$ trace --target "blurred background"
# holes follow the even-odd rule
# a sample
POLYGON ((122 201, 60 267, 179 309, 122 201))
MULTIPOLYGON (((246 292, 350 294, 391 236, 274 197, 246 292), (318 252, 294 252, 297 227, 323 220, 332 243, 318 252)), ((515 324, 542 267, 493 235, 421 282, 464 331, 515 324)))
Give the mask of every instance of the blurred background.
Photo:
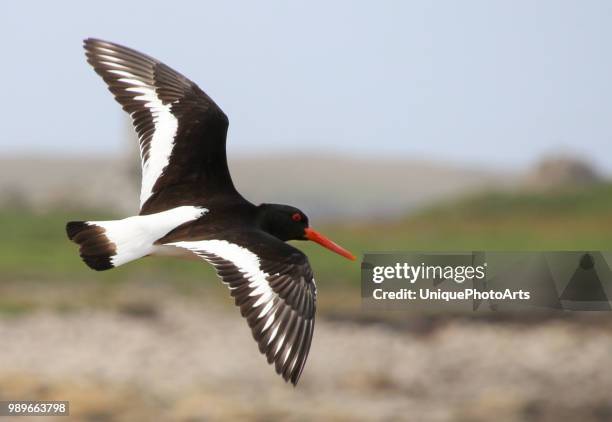
POLYGON ((307 212, 313 225, 353 252, 401 250, 609 250, 612 243, 612 83, 612 4, 605 1, 576 1, 246 2, 124 2, 109 0, 101 4, 23 1, 6 4, 0 17, 3 99, 0 103, 0 353, 0 399, 70 400, 72 420, 96 421, 321 420, 516 421, 612 421, 612 323, 609 313, 505 314, 444 315, 362 310, 358 266, 312 245, 295 243, 309 255, 319 286, 317 326, 309 360, 297 389, 284 384, 264 361, 226 290, 206 264, 168 259, 145 259, 108 272, 94 273, 84 265, 63 231, 67 220, 119 218, 138 212, 139 168, 135 138, 128 119, 83 58, 82 38, 98 37, 130 46, 160 59, 197 82, 229 115, 228 157, 236 186, 250 201, 289 203, 307 212))

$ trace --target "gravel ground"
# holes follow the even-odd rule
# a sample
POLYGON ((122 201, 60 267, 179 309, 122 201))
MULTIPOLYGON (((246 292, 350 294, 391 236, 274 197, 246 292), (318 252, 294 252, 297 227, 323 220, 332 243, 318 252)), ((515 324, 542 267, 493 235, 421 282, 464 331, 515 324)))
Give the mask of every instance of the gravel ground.
POLYGON ((563 420, 612 421, 612 332, 608 325, 590 325, 555 319, 532 324, 470 322, 465 320, 449 321, 426 334, 383 324, 364 324, 318 319, 310 358, 297 389, 283 382, 259 353, 247 327, 236 311, 212 305, 200 306, 176 300, 154 308, 60 312, 47 310, 0 319, 0 399, 54 399, 71 401, 72 420, 104 421, 119 420, 290 420, 543 421, 563 420))

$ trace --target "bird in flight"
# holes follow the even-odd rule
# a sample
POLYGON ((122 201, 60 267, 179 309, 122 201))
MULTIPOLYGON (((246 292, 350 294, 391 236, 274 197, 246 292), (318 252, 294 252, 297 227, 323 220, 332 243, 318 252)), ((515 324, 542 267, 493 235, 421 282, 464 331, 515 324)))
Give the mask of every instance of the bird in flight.
POLYGON ((156 59, 120 45, 96 39, 85 39, 84 46, 88 61, 102 78, 117 101, 131 117, 139 140, 142 175, 139 215, 112 221, 75 221, 67 223, 67 237, 80 246, 80 257, 93 270, 107 270, 146 256, 167 254, 179 250, 202 259, 214 266, 218 275, 228 287, 242 315, 246 319, 261 352, 284 379, 296 385, 302 373, 309 351, 313 334, 317 292, 312 270, 303 252, 284 242, 291 240, 311 240, 351 260, 356 260, 352 254, 310 227, 308 217, 296 207, 276 204, 253 204, 241 196, 232 183, 226 157, 226 140, 228 118, 212 99, 193 82, 156 59))

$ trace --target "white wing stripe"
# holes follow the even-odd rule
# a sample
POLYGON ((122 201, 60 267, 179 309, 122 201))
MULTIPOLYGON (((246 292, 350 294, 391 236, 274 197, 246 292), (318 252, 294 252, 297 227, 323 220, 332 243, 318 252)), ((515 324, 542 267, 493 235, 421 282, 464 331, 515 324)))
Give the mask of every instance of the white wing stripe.
POLYGON ((275 312, 268 317, 268 318, 262 330, 262 332, 264 332, 274 323, 275 319, 275 312))
POLYGON ((274 353, 274 355, 277 355, 282 347, 285 340, 286 334, 283 334, 278 343, 276 349, 274 353))
POLYGON ((285 364, 290 354, 292 349, 292 345, 290 343, 289 347, 288 347, 283 359, 283 364, 285 364))
POLYGON ((116 69, 112 69, 108 72, 121 76, 124 76, 125 78, 120 79, 121 81, 134 84, 137 85, 145 86, 145 83, 139 80, 135 79, 135 75, 134 75, 128 71, 124 70, 116 69))
MULTIPOLYGON (((274 302, 273 300, 269 300, 267 304, 265 305, 263 309, 260 313, 257 318, 259 319, 263 317, 270 311, 272 307, 274 302)), ((258 306, 257 304, 254 306, 258 306)), ((273 314, 271 317, 273 318, 273 314)), ((265 327, 264 330, 265 332, 265 327)))
MULTIPOLYGON (((142 146, 144 139, 139 139, 141 147, 142 181, 140 200, 141 207, 151 195, 155 184, 169 163, 169 159, 172 152, 178 127, 178 119, 171 113, 171 104, 164 104, 157 95, 154 87, 129 71, 127 67, 122 64, 119 58, 103 55, 104 60, 100 62, 111 67, 107 72, 119 76, 118 81, 131 85, 124 90, 141 95, 134 96, 134 100, 141 101, 151 114, 154 127, 154 131, 150 141, 148 157, 145 161, 142 146)), ((131 113, 132 119, 135 113, 131 113)))
POLYGON ((277 334, 279 328, 279 324, 276 324, 276 326, 274 328, 270 338, 267 343, 268 346, 273 341, 277 334))
MULTIPOLYGON (((253 307, 259 307, 265 303, 265 305, 257 318, 261 318, 269 312, 273 305, 274 293, 267 280, 269 274, 261 270, 259 258, 253 253, 247 249, 238 245, 222 240, 205 240, 191 242, 185 241, 169 243, 169 245, 185 248, 197 253, 206 253, 214 255, 233 263, 246 278, 250 280, 249 287, 254 289, 248 296, 258 298, 253 307)), ((274 320, 274 315, 266 322, 265 330, 270 322, 274 320)))
POLYGON ((178 121, 171 111, 170 105, 164 105, 156 95, 154 90, 149 87, 136 87, 127 89, 129 90, 143 94, 134 98, 137 100, 146 101, 145 106, 150 109, 153 116, 154 132, 151 139, 148 159, 143 164, 143 175, 141 191, 141 207, 152 194, 153 187, 167 165, 174 145, 174 141, 178 127, 178 121))
MULTIPOLYGON (((269 292, 265 292, 261 294, 261 295, 253 306, 255 307, 259 307, 261 305, 265 303, 272 304, 273 301, 271 300, 273 297, 269 292)), ((249 296, 255 296, 252 292, 249 296)))
POLYGON ((302 317, 299 311, 292 309, 269 285, 270 274, 262 270, 259 257, 246 248, 223 240, 202 240, 200 241, 181 241, 169 243, 166 245, 184 248, 197 254, 218 268, 220 277, 232 288, 230 283, 234 283, 234 288, 246 289, 247 291, 241 291, 235 302, 242 307, 253 302, 243 296, 248 292, 248 296, 256 299, 247 314, 242 314, 247 318, 262 352, 268 357, 269 361, 275 361, 277 372, 295 384, 299 378, 309 350, 313 324, 311 310, 306 317, 302 317), (237 277, 240 283, 235 283, 237 270, 241 275, 237 277), (250 319, 256 314, 257 321, 250 319), (235 268, 226 264, 231 263, 235 268))

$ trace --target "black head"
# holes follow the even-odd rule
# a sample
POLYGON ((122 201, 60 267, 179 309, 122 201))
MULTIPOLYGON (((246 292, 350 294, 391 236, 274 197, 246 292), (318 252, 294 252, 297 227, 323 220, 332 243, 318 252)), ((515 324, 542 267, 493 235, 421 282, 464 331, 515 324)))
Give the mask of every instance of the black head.
POLYGON ((309 227, 308 218, 303 212, 296 208, 291 206, 278 204, 261 204, 258 208, 258 225, 265 231, 284 241, 293 240, 306 240, 305 229, 309 227))
POLYGON ((308 217, 300 210, 292 206, 276 204, 261 204, 258 208, 257 221, 258 225, 261 229, 283 241, 294 240, 311 240, 351 260, 355 260, 355 257, 348 251, 316 231, 309 227, 308 217))

